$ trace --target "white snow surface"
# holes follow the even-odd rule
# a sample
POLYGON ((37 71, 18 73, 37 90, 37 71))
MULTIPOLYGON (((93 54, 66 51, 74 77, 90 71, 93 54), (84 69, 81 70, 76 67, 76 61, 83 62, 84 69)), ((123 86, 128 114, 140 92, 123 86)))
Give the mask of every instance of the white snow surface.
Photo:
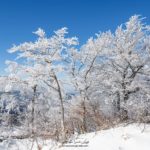
POLYGON ((22 140, 6 140, 0 143, 0 150, 51 150, 150 150, 150 125, 146 125, 132 124, 133 125, 122 126, 124 125, 106 130, 104 130, 97 132, 85 134, 78 136, 74 137, 66 144, 62 146, 50 140, 43 140, 39 139, 33 142, 34 141, 30 139, 22 140), (37 148, 37 143, 42 148, 40 149, 37 148))

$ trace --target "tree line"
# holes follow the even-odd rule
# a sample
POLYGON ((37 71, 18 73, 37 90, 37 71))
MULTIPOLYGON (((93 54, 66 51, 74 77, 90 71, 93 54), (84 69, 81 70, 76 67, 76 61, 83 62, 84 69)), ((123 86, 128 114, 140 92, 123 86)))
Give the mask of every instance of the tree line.
POLYGON ((10 53, 14 53, 18 56, 14 61, 6 60, 7 67, 6 69, 8 76, 0 76, 0 121, 1 127, 5 126, 18 127, 30 136, 44 136, 53 137, 58 140, 67 139, 67 137, 75 133, 83 133, 95 131, 106 128, 124 121, 143 122, 149 122, 150 110, 149 112, 150 100, 150 26, 146 24, 140 16, 136 15, 130 18, 127 22, 117 27, 114 33, 110 31, 104 32, 100 32, 93 37, 89 38, 85 44, 79 47, 79 41, 77 37, 68 37, 68 32, 66 27, 62 28, 54 32, 53 36, 47 36, 44 30, 40 28, 33 33, 37 35, 37 39, 33 42, 25 42, 14 46, 7 51, 10 53))

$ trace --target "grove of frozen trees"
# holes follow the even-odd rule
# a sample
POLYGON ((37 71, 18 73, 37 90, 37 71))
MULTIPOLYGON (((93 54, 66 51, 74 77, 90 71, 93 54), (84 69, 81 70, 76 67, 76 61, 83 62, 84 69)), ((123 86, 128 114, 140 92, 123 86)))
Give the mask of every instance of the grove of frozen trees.
POLYGON ((110 31, 104 32, 100 32, 93 37, 89 38, 85 44, 79 47, 79 41, 77 37, 69 37, 67 28, 62 28, 54 32, 52 36, 47 36, 44 30, 40 28, 34 33, 37 37, 36 41, 26 42, 17 45, 13 45, 8 51, 10 54, 15 53, 17 57, 15 60, 6 60, 7 68, 6 67, 7 76, 0 76, 0 127, 6 130, 11 129, 16 129, 22 131, 21 136, 29 137, 40 136, 45 136, 64 141, 71 135, 75 133, 84 133, 98 130, 112 126, 118 123, 126 121, 150 123, 150 26, 145 23, 143 18, 137 15, 130 17, 130 20, 117 27, 114 33, 110 31))

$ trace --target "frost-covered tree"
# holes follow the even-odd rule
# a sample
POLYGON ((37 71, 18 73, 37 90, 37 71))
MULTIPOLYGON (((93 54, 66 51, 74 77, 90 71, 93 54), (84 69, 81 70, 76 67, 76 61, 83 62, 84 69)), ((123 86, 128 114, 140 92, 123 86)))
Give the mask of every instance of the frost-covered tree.
MULTIPOLYGON (((142 22, 143 19, 135 15, 130 18, 128 22, 118 27, 114 34, 112 34, 107 39, 101 52, 99 56, 99 60, 103 69, 98 68, 99 74, 95 75, 96 82, 99 83, 99 93, 102 92, 102 86, 107 94, 108 95, 103 94, 101 98, 105 96, 105 100, 112 100, 117 110, 116 110, 119 114, 122 113, 124 119, 128 117, 128 110, 127 106, 130 99, 132 103, 139 98, 140 96, 139 92, 144 91, 144 87, 143 83, 147 81, 144 79, 149 77, 149 62, 150 58, 149 49, 150 42, 149 41, 150 36, 149 35, 150 28, 142 22), (138 98, 135 96, 139 96, 138 98)), ((102 36, 98 36, 97 38, 93 40, 94 44, 94 48, 102 49, 99 40, 102 36)), ((94 70, 94 75, 96 72, 94 70)), ((96 87, 96 84, 93 85, 96 87)))
POLYGON ((12 79, 7 76, 8 77, 0 77, 0 85, 1 83, 0 90, 0 105, 1 121, 2 125, 1 123, 2 127, 4 124, 8 126, 8 127, 16 125, 23 125, 23 118, 25 118, 25 113, 27 109, 28 99, 29 99, 29 95, 25 94, 25 89, 21 84, 17 84, 20 82, 13 82, 12 79), (22 87, 22 90, 20 90, 20 87, 22 87))
MULTIPOLYGON (((103 54, 101 54, 104 49, 106 49, 107 46, 111 38, 111 34, 110 32, 106 32, 96 36, 98 36, 98 39, 96 40, 92 38, 89 39, 86 44, 84 44, 78 52, 72 52, 72 57, 71 69, 68 71, 72 71, 68 74, 70 74, 74 88, 77 94, 76 101, 76 106, 73 107, 79 107, 74 109, 77 111, 82 115, 80 115, 81 119, 82 132, 86 132, 90 130, 90 122, 93 123, 93 121, 89 119, 91 118, 92 114, 88 114, 91 113, 95 113, 90 111, 91 108, 93 110, 92 111, 96 111, 94 107, 93 107, 96 102, 97 99, 99 103, 98 96, 96 91, 100 90, 96 84, 95 80, 97 77, 97 83, 99 82, 100 76, 101 67, 101 63, 99 61, 99 57, 103 54)), ((98 111, 100 111, 99 107, 98 106, 98 111)))
MULTIPOLYGON (((36 87, 40 84, 45 84, 52 92, 50 93, 52 98, 50 99, 56 100, 58 99, 60 103, 61 113, 61 125, 62 133, 65 133, 65 122, 64 101, 64 94, 65 96, 63 85, 59 77, 66 69, 67 71, 66 63, 67 65, 69 60, 70 54, 70 49, 73 49, 74 46, 78 44, 77 38, 76 37, 70 38, 64 37, 67 33, 67 28, 63 28, 59 30, 55 31, 54 35, 50 37, 46 37, 45 32, 41 29, 40 28, 35 32, 34 32, 37 36, 38 34, 38 39, 34 42, 26 42, 17 46, 13 46, 9 51, 11 53, 18 52, 18 58, 22 58, 26 60, 26 64, 22 66, 22 71, 27 73, 26 74, 22 76, 23 81, 25 79, 29 81, 29 83, 33 85, 32 87, 33 87, 34 92, 36 91, 36 87), (53 93, 58 93, 56 97, 56 94, 53 93)), ((33 96, 33 104, 35 100, 33 96)))

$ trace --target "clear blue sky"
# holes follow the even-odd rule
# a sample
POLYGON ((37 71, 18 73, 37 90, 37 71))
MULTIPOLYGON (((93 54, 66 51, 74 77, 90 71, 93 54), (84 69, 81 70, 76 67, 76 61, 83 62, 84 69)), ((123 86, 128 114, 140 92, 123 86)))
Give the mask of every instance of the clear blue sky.
POLYGON ((9 54, 5 51, 13 45, 11 44, 18 44, 22 42, 27 41, 34 40, 35 36, 31 33, 39 27, 45 29, 47 33, 51 33, 52 31, 65 26, 69 28, 69 32, 70 36, 77 36, 82 44, 91 36, 92 36, 99 31, 114 30, 118 25, 127 21, 130 16, 136 14, 140 14, 144 17, 147 17, 146 22, 150 25, 150 0, 0 0, 0 74, 3 74, 4 67, 5 67, 4 63, 6 59, 14 59, 15 55, 9 54))

